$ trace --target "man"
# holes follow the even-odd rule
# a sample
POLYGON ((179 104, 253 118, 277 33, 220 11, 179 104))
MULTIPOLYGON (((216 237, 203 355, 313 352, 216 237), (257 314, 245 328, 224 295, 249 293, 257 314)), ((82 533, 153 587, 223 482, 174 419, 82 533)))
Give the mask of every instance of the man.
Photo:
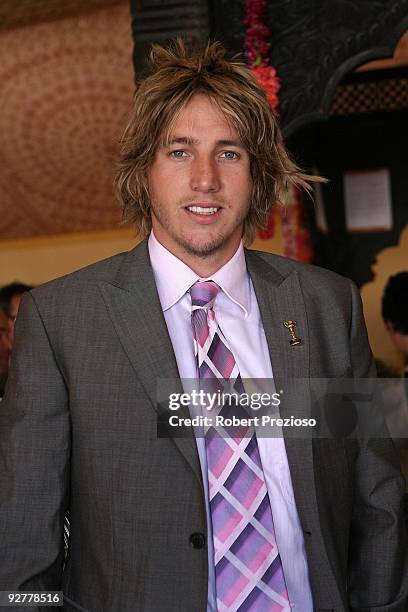
MULTIPOLYGON (((403 472, 407 479, 408 473, 408 271, 402 271, 390 277, 386 285, 382 298, 382 316, 392 342, 403 357, 405 365, 403 379, 399 381, 395 380, 395 384, 388 390, 387 415, 387 425, 396 442, 403 472)), ((408 498, 406 494, 406 515, 408 519, 408 498)))
POLYGON ((382 316, 387 328, 390 337, 397 350, 404 356, 405 366, 404 374, 408 378, 408 271, 403 271, 390 277, 384 290, 382 301, 382 316))
POLYGON ((6 315, 9 321, 8 325, 9 331, 9 335, 11 346, 13 345, 14 337, 14 326, 18 312, 22 296, 26 292, 33 288, 29 285, 18 282, 14 282, 4 286, 0 290, 0 307, 6 315))
POLYGON ((7 380, 9 364, 14 338, 14 326, 22 294, 32 288, 30 286, 20 283, 12 283, 5 286, 0 289, 0 398, 3 396, 7 380))
MULTIPOLYGON (((174 393, 191 379, 241 388, 245 379, 275 379, 276 389, 284 378, 369 376, 373 368, 357 290, 350 282, 331 273, 271 255, 243 250, 241 239, 251 242, 257 224, 265 222, 270 208, 290 183, 306 185, 307 180, 288 158, 273 113, 255 79, 242 64, 226 61, 220 44, 210 44, 202 54, 190 53, 180 41, 171 49, 154 48, 151 58, 152 72, 137 88, 131 122, 125 134, 118 184, 126 216, 134 220, 141 235, 150 236, 135 249, 33 290, 22 302, 17 326, 15 349, 0 427, 1 443, 0 544, 5 561, 0 571, 0 589, 64 589, 64 610, 135 612, 229 610, 274 611, 351 610, 404 611, 408 581, 403 568, 406 542, 401 519, 402 482, 392 446, 388 441, 320 440, 257 436, 250 426, 241 437, 221 437, 211 426, 201 438, 189 427, 187 437, 157 437, 157 394, 160 381, 176 379, 174 393), (70 548, 63 568, 62 535, 64 514, 69 507, 71 522, 70 548)), ((308 417, 308 404, 305 397, 298 410, 308 417)))

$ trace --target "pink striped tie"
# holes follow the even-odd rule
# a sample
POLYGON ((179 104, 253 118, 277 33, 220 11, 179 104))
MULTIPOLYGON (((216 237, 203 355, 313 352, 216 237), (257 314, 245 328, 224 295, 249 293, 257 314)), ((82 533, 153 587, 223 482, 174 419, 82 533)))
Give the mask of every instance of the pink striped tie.
MULTIPOLYGON (((265 483, 255 432, 241 427, 238 434, 233 434, 211 427, 205 435, 208 469, 209 497, 213 530, 217 600, 218 612, 289 612, 290 606, 281 561, 276 542, 269 498, 265 483)), ((190 288, 192 303, 192 325, 198 365, 198 379, 205 384, 205 389, 220 390, 228 380, 231 391, 244 392, 243 384, 233 355, 216 321, 213 307, 215 299, 220 289, 213 281, 198 282, 190 288)), ((249 417, 244 409, 238 405, 227 405, 222 406, 219 414, 225 416, 249 417)))

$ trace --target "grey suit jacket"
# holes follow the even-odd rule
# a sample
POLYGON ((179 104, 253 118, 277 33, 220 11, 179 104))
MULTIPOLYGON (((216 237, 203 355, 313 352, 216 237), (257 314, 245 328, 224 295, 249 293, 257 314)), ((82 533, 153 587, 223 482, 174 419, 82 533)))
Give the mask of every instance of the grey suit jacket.
MULTIPOLYGON (((15 349, 6 395, 0 407, 0 589, 65 590, 64 610, 96 612, 205 612, 208 578, 204 497, 199 461, 193 435, 180 439, 157 438, 156 387, 159 378, 178 378, 177 366, 160 305, 149 260, 146 241, 134 249, 37 288, 24 298, 17 324, 15 349), (68 507, 71 514, 71 538, 67 561, 63 570, 63 518, 68 507)), ((401 518, 402 483, 393 447, 386 439, 360 444, 353 440, 303 440, 286 438, 286 447, 298 511, 303 531, 316 610, 389 612, 406 610, 408 580, 404 562, 406 539, 401 518)), ((372 363, 357 290, 349 281, 327 271, 264 253, 246 252, 247 264, 256 292, 277 384, 285 377, 364 377, 371 373, 372 363), (282 321, 295 318, 302 345, 292 349, 282 321)))

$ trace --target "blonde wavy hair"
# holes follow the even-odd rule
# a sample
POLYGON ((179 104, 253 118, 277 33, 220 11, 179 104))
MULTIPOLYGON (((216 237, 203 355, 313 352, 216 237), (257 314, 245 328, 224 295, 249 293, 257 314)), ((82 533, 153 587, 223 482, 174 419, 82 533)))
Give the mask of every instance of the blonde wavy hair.
POLYGON ((143 237, 148 235, 152 226, 147 171, 159 146, 166 142, 173 122, 180 112, 195 94, 205 94, 217 105, 236 132, 249 155, 253 186, 250 207, 244 223, 243 239, 247 246, 253 242, 257 228, 265 227, 270 209, 274 203, 282 201, 290 184, 310 190, 310 182, 320 178, 303 174, 289 156, 284 144, 277 118, 256 78, 245 64, 236 60, 228 61, 225 57, 225 50, 219 42, 210 42, 202 52, 188 47, 181 39, 177 39, 167 47, 153 45, 149 57, 151 73, 137 84, 131 118, 122 138, 118 172, 115 181, 116 190, 122 207, 123 219, 134 223, 139 235, 143 237))

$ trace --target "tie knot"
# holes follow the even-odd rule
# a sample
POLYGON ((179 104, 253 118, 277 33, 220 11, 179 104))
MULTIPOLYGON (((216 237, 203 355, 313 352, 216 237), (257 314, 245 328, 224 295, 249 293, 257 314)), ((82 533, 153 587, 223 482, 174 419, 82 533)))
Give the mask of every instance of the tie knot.
POLYGON ((199 281, 190 287, 189 291, 191 295, 192 301, 192 306, 204 308, 212 308, 215 299, 220 289, 213 281, 199 281))

